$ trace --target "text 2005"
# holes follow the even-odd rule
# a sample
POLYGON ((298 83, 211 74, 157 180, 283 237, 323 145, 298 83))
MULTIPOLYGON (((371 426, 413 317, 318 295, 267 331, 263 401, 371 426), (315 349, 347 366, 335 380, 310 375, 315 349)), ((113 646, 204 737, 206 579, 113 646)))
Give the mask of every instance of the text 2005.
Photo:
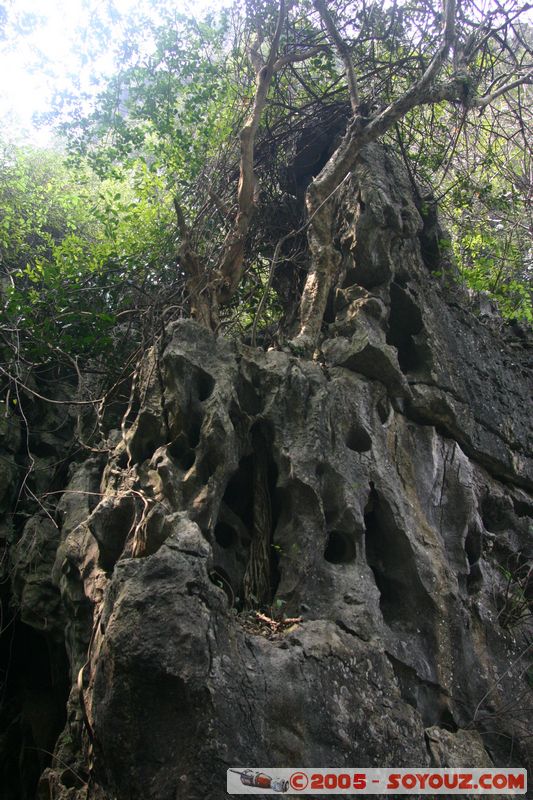
POLYGON ((325 789, 353 789, 362 790, 366 788, 367 784, 367 780, 365 774, 337 774, 331 773, 329 774, 312 774, 310 782, 311 788, 316 790, 325 789))

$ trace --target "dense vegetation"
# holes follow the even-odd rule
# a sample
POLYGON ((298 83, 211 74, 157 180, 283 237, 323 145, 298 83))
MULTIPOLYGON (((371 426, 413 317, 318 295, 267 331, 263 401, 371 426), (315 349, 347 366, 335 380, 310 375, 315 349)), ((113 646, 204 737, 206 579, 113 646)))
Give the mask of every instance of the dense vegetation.
MULTIPOLYGON (((422 210, 437 199, 450 235, 440 246, 452 248, 462 281, 474 294, 485 292, 496 301, 503 316, 531 323, 531 158, 527 143, 531 124, 531 29, 523 8, 513 0, 481 8, 474 2, 445 5, 442 11, 423 1, 352 3, 302 0, 287 7, 265 0, 252 0, 201 20, 177 14, 172 3, 154 0, 151 9, 128 26, 122 20, 116 72, 101 87, 91 106, 81 96, 61 96, 53 116, 64 138, 66 155, 3 143, 0 147, 0 256, 3 321, 1 368, 4 389, 26 383, 34 365, 52 361, 79 374, 106 362, 109 353, 119 354, 106 381, 109 386, 173 317, 191 314, 228 335, 247 335, 271 322, 292 333, 308 265, 304 239, 311 206, 303 198, 310 180, 332 154, 351 117, 395 148, 419 189, 422 210), (256 110, 250 144, 251 171, 244 168, 244 135, 256 110), (314 151, 309 164, 300 163, 307 147, 314 151), (409 93, 422 88, 426 94, 411 102, 409 93), (394 120, 387 111, 404 102, 394 120)), ((102 46, 109 45, 113 29, 102 27, 102 46)))

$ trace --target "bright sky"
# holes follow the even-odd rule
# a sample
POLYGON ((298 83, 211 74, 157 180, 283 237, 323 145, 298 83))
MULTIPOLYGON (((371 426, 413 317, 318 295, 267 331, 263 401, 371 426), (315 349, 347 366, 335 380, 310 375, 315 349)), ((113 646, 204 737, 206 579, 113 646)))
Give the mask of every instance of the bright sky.
MULTIPOLYGON (((95 74, 109 72, 114 64, 109 51, 101 55, 91 70, 80 67, 84 52, 91 52, 91 41, 94 37, 98 20, 104 18, 110 0, 4 0, 0 1, 7 11, 6 39, 0 42, 0 124, 3 134, 15 140, 25 139, 40 147, 50 144, 53 138, 50 128, 38 129, 33 123, 33 115, 49 111, 54 92, 66 90, 77 84, 82 91, 91 91, 95 85, 90 82, 95 74), (29 32, 20 33, 21 27, 29 32)), ((201 13, 208 7, 223 5, 221 0, 176 0, 174 7, 179 12, 201 13)), ((113 8, 121 15, 126 15, 147 4, 158 5, 156 0, 112 0, 113 8)))

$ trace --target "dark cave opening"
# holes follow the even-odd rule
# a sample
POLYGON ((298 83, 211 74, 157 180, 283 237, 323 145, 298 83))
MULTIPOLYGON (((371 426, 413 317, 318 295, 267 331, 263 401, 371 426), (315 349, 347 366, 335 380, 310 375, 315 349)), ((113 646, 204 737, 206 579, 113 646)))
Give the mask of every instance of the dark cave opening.
POLYGON ((241 459, 237 470, 228 482, 222 501, 242 522, 249 532, 253 524, 253 453, 245 456, 241 459))
POLYGON ((424 625, 420 620, 425 617, 428 621, 434 610, 432 602, 420 579, 416 566, 416 556, 407 535, 397 524, 393 510, 372 484, 364 516, 366 560, 372 571, 380 594, 380 607, 384 621, 392 630, 398 628, 404 631, 423 629, 424 625))
POLYGON ((357 552, 355 539, 347 533, 342 531, 333 530, 329 533, 324 555, 325 559, 332 564, 343 564, 355 561, 357 552))
POLYGON ((195 461, 196 455, 194 450, 190 443, 190 441, 182 431, 167 448, 168 453, 182 470, 187 471, 191 468, 195 461))
POLYGON ((191 412, 186 419, 185 428, 189 446, 193 450, 197 447, 200 441, 201 433, 201 428, 203 420, 203 414, 197 411, 198 412, 191 412))
MULTIPOLYGON (((98 544, 99 552, 98 563, 107 573, 111 573, 116 563, 122 554, 128 537, 134 526, 136 518, 136 505, 135 498, 130 495, 124 495, 116 505, 111 504, 104 501, 100 503, 90 519, 89 527, 98 544)), ((78 569, 72 565, 69 565, 69 569, 78 569)))
POLYGON ((428 368, 431 364, 431 353, 429 348, 415 339, 424 329, 421 313, 418 307, 408 292, 394 281, 390 288, 390 296, 391 304, 390 308, 389 325, 386 340, 388 344, 397 348, 399 365, 404 373, 420 371, 428 368))
POLYGON ((253 522, 253 454, 248 454, 240 460, 238 468, 228 482, 222 500, 218 519, 213 530, 214 569, 210 579, 227 593, 230 605, 240 608, 242 604, 242 582, 249 554, 253 522))
MULTIPOLYGON (((66 722, 66 706, 70 688, 69 665, 64 645, 23 623, 15 612, 8 610, 0 642, 0 744, 0 783, 3 788, 2 800, 34 800, 39 779, 44 769, 50 765, 56 741, 66 722)), ((8 608, 8 601, 4 596, 2 607, 8 608)))
POLYGON ((372 441, 370 436, 367 432, 361 425, 354 423, 349 430, 346 437, 346 446, 352 451, 360 453, 369 451, 372 445, 372 441))
POLYGON ((213 377, 206 372, 198 368, 198 372, 196 382, 197 397, 199 402, 205 402, 211 395, 214 389, 215 381, 213 377))
POLYGON ((513 509, 510 498, 505 497, 501 497, 494 495, 486 495, 482 501, 480 511, 484 528, 489 532, 497 533, 513 527, 512 513, 513 509))
POLYGON ((224 522, 219 521, 215 527, 214 533, 216 542, 224 549, 234 546, 236 543, 237 534, 234 528, 224 522))
POLYGON ((256 492, 260 491, 269 504, 270 527, 269 544, 270 600, 275 596, 280 580, 279 563, 280 559, 279 550, 274 540, 274 535, 281 510, 281 495, 277 488, 278 470, 272 455, 269 443, 272 439, 272 433, 263 425, 257 424, 251 429, 250 436, 252 450, 240 460, 238 468, 229 481, 223 496, 219 518, 213 530, 215 563, 215 572, 223 575, 234 596, 234 605, 238 608, 242 607, 243 581, 250 556, 252 539, 259 521, 254 518, 258 511, 256 492), (266 480, 266 485, 262 492, 256 484, 257 480, 266 480), (258 478, 263 470, 266 474, 258 478))

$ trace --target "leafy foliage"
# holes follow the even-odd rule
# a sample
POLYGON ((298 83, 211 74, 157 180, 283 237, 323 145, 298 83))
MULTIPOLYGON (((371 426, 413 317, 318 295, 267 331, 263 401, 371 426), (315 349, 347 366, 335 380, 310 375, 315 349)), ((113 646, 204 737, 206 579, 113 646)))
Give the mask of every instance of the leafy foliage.
MULTIPOLYGON (((178 255, 184 232, 177 233, 174 204, 180 204, 191 247, 203 267, 203 292, 214 282, 238 212, 239 134, 253 106, 258 77, 250 65, 250 50, 265 59, 277 25, 278 5, 247 0, 244 13, 240 6, 200 19, 178 14, 172 4, 161 0, 128 26, 121 22, 117 58, 120 68, 103 87, 89 112, 84 97, 61 97, 57 121, 67 141, 69 156, 1 145, 0 248, 5 328, 2 358, 7 375, 19 374, 15 362, 30 367, 35 362, 58 357, 79 366, 117 351, 117 336, 128 350, 140 346, 167 319, 187 312, 186 276, 178 255)), ((471 50, 459 100, 415 106, 385 135, 403 153, 414 182, 425 190, 431 187, 441 204, 464 282, 475 292, 487 292, 497 300, 502 314, 531 322, 531 163, 527 144, 531 121, 527 82, 499 94, 509 76, 524 75, 531 52, 531 29, 519 20, 520 8, 511 0, 488 13, 482 23, 474 7, 464 2, 458 13, 453 59, 443 67, 443 80, 457 74, 461 54, 471 50), (472 115, 466 114, 476 91, 495 100, 472 115)), ((246 233, 244 278, 220 315, 219 326, 231 335, 249 335, 260 307, 262 326, 294 313, 306 268, 303 195, 289 173, 304 134, 316 124, 316 138, 332 119, 330 142, 341 135, 349 110, 342 66, 313 3, 304 0, 289 7, 279 39, 279 67, 275 71, 256 139, 254 171, 259 187, 254 202, 259 210, 246 233), (284 282, 271 268, 277 242, 291 230, 297 232, 277 255, 290 279, 284 282)), ((333 23, 348 48, 358 78, 360 119, 374 119, 413 86, 439 53, 442 17, 438 9, 407 0, 400 4, 330 4, 333 23)), ((100 21, 100 48, 111 45, 113 27, 100 21)))
POLYGON ((4 337, 4 369, 10 374, 13 359, 21 359, 27 366, 35 361, 42 362, 60 353, 75 360, 104 355, 116 347, 116 325, 139 304, 144 284, 159 285, 171 267, 174 244, 169 234, 171 210, 162 202, 160 178, 146 170, 132 174, 121 180, 99 180, 87 169, 68 167, 61 155, 4 145, 2 152, 0 202, 3 210, 0 222, 0 247, 5 318, 8 322, 4 337))
POLYGON ((450 232, 455 257, 465 284, 474 294, 485 293, 493 299, 504 317, 517 318, 529 324, 533 321, 531 302, 532 261, 531 234, 533 230, 531 168, 531 153, 523 137, 533 121, 531 112, 525 101, 525 89, 519 87, 494 109, 486 109, 480 119, 470 121, 460 109, 454 109, 442 104, 424 112, 410 115, 399 128, 411 172, 418 182, 432 191, 439 205, 440 212, 450 232), (432 148, 421 148, 419 142, 430 137, 432 148))
POLYGON ((226 15, 216 18, 209 16, 202 22, 162 7, 158 20, 146 18, 141 28, 129 31, 119 54, 120 70, 109 81, 100 94, 96 108, 86 116, 80 98, 73 98, 73 105, 63 106, 61 129, 66 135, 71 154, 88 161, 99 175, 107 176, 111 173, 118 177, 142 160, 150 172, 165 176, 167 187, 189 188, 208 160, 227 138, 234 123, 235 106, 240 101, 236 93, 238 85, 233 78, 233 54, 224 60, 229 23, 226 15))

